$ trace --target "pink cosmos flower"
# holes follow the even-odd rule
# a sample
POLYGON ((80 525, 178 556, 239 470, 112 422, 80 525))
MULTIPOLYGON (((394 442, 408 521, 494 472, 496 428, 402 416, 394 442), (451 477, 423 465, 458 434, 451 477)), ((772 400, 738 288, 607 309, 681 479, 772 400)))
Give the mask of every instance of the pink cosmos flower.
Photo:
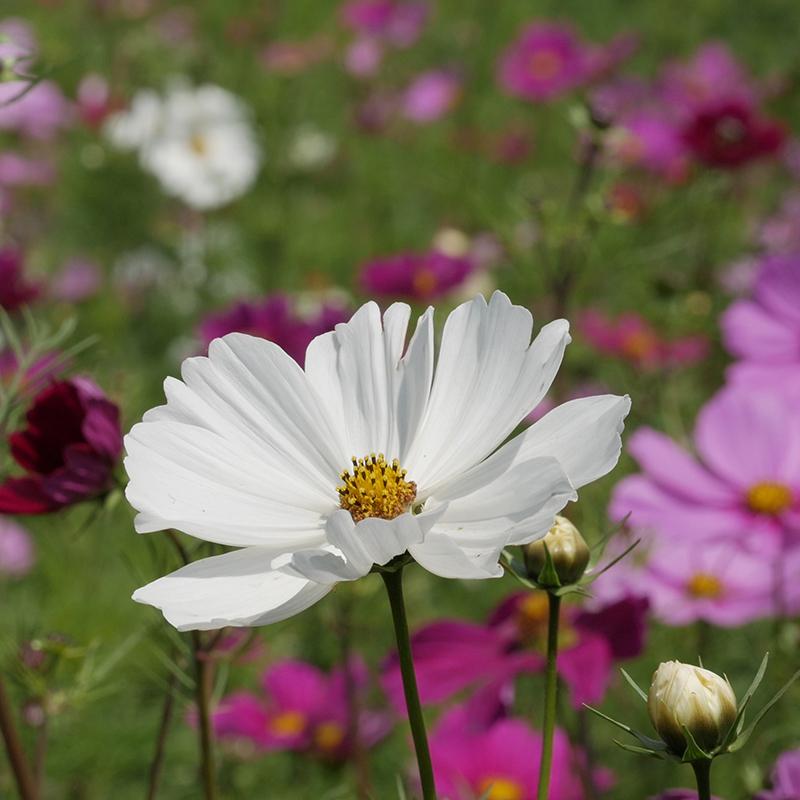
POLYGON ((52 164, 46 160, 35 158, 29 158, 13 152, 0 153, 0 186, 12 187, 17 186, 43 186, 52 184, 55 179, 55 171, 52 164))
POLYGON ((796 800, 800 795, 800 749, 794 749, 783 753, 777 760, 770 777, 772 788, 757 794, 754 800, 796 800))
POLYGON ((758 234, 759 244, 768 252, 774 254, 781 253, 785 254, 794 253, 800 253, 800 191, 794 189, 784 197, 779 210, 762 224, 758 234))
POLYGON ((345 760, 353 749, 347 680, 354 681, 360 707, 357 729, 361 748, 372 748, 389 733, 392 724, 388 714, 367 709, 362 705, 369 681, 367 669, 361 659, 354 659, 350 666, 350 678, 341 667, 327 675, 309 663, 287 660, 276 663, 262 675, 262 694, 238 692, 224 698, 212 717, 216 734, 222 739, 248 741, 260 751, 290 750, 309 753, 326 760, 338 761, 345 760))
POLYGON ((9 519, 0 516, 0 577, 8 577, 15 578, 22 577, 30 571, 35 561, 35 553, 33 543, 27 531, 21 526, 9 519))
POLYGON ((119 421, 119 410, 91 380, 84 378, 73 378, 66 381, 53 382, 36 396, 26 414, 26 426, 9 437, 11 455, 26 474, 22 477, 8 477, 0 486, 0 512, 15 514, 38 514, 51 512, 107 492, 111 488, 113 471, 122 449, 122 438, 119 421))
POLYGON ((69 259, 52 279, 50 287, 51 294, 57 298, 69 302, 80 302, 93 296, 99 291, 102 281, 102 272, 97 264, 86 259, 80 257, 69 259))
POLYGON ((369 37, 359 37, 346 48, 344 62, 345 68, 349 74, 362 78, 372 77, 377 73, 382 62, 384 53, 384 46, 379 40, 369 37))
POLYGON ((625 359, 638 368, 649 370, 670 368, 697 363, 707 357, 708 343, 704 336, 685 337, 669 341, 663 338, 646 319, 633 312, 623 314, 613 321, 598 310, 587 310, 579 317, 577 328, 582 335, 597 351, 625 359))
POLYGON ((608 139, 608 145, 611 157, 626 165, 640 168, 661 176, 670 183, 680 183, 687 177, 689 169, 689 153, 680 131, 673 121, 661 112, 646 109, 629 113, 608 139))
POLYGON ((651 527, 672 537, 692 543, 712 539, 736 539, 747 549, 762 553, 767 549, 779 552, 800 530, 800 423, 793 404, 779 394, 731 386, 717 393, 699 412, 694 433, 695 457, 665 435, 648 428, 639 429, 628 441, 628 450, 644 472, 623 479, 615 488, 609 509, 612 519, 620 520, 630 513, 629 524, 635 528, 651 527))
POLYGON ((519 37, 503 54, 499 63, 498 79, 503 89, 514 96, 534 102, 545 102, 572 91, 585 83, 591 77, 593 62, 591 47, 582 41, 570 26, 562 23, 535 22, 524 29, 519 37))
MULTIPOLYGON (((461 726, 457 727, 446 717, 433 732, 430 738, 431 754, 438 793, 449 800, 535 800, 540 765, 541 735, 523 721, 516 719, 499 719, 480 732, 467 731, 461 726)), ((578 755, 572 751, 565 733, 557 728, 554 737, 552 772, 549 796, 550 800, 582 800, 584 793, 576 764, 578 755)), ((460 722, 464 715, 455 710, 460 722)))
MULTIPOLYGON (((440 702, 469 687, 494 687, 494 691, 501 691, 518 673, 543 671, 547 626, 547 598, 543 592, 515 593, 502 602, 483 625, 459 620, 440 620, 418 630, 411 639, 421 700, 425 704, 440 702)), ((559 673, 569 687, 571 703, 578 709, 583 703, 600 703, 613 677, 615 662, 635 657, 643 649, 647 600, 631 596, 594 610, 567 609, 562 620, 562 640, 558 663, 559 673)), ((403 708, 402 684, 396 655, 391 655, 383 666, 382 686, 398 711, 403 708)))
POLYGON ((107 78, 97 73, 89 73, 82 78, 77 89, 77 111, 82 121, 90 128, 99 129, 110 114, 120 109, 123 103, 113 96, 107 78))
POLYGON ((373 260, 360 267, 360 284, 365 293, 374 296, 425 302, 440 298, 461 285, 473 271, 473 263, 469 258, 450 256, 436 250, 420 253, 404 253, 373 260))
POLYGON ((35 139, 50 140, 63 128, 70 124, 72 115, 71 107, 58 86, 52 81, 43 80, 32 86, 29 80, 20 80, 0 83, 0 130, 13 131, 23 136, 35 139))
POLYGON ((412 45, 417 41, 428 18, 429 10, 427 3, 404 0, 351 0, 343 5, 340 11, 340 17, 343 25, 361 35, 379 39, 396 47, 404 48, 412 45))
POLYGON ((22 252, 12 247, 0 248, 0 307, 10 312, 15 311, 20 307, 35 300, 41 294, 41 289, 38 285, 31 282, 24 276, 24 262, 22 252))
POLYGON ((317 336, 333 329, 335 325, 349 318, 350 311, 340 302, 323 302, 310 314, 301 314, 296 301, 287 295, 275 294, 258 301, 240 301, 224 311, 208 315, 200 324, 198 331, 205 348, 214 339, 232 332, 248 333, 273 341, 302 365, 308 344, 317 336))
POLYGON ((437 120, 449 112, 457 103, 461 96, 462 90, 462 81, 458 76, 448 70, 430 70, 417 76, 406 89, 403 95, 400 108, 400 112, 405 118, 418 123, 429 123, 437 120))
POLYGON ((742 361, 730 369, 730 377, 736 383, 756 387, 768 386, 780 389, 793 380, 800 382, 800 253, 769 256, 764 259, 757 275, 752 298, 739 300, 731 305, 721 318, 723 340, 728 350, 742 361))

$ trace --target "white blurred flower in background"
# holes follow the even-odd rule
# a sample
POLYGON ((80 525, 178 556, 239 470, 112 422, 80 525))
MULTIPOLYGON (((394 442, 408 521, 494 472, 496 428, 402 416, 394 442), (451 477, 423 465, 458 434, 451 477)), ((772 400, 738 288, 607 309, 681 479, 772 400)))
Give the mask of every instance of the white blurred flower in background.
POLYGON ((151 90, 141 90, 134 98, 129 109, 109 117, 106 132, 112 144, 123 149, 137 149, 142 166, 157 178, 165 192, 180 199, 194 209, 207 210, 221 206, 244 194, 255 181, 261 162, 261 152, 254 133, 249 110, 239 98, 221 87, 208 85, 193 88, 174 83, 162 97, 151 90))

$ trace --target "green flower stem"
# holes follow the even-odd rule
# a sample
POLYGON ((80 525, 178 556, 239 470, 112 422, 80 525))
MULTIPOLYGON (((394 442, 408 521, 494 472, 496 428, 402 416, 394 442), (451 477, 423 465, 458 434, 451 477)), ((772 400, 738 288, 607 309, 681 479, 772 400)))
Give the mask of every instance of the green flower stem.
POLYGON ((548 591, 549 612, 548 621, 547 657, 545 691, 545 701, 538 791, 537 796, 538 800, 548 800, 553 749, 553 741, 556 716, 557 694, 557 657, 561 598, 548 591))
POLYGON ((691 762, 694 770, 698 789, 698 800, 711 800, 710 777, 711 765, 712 763, 710 759, 691 762))
POLYGON ((215 760, 213 731, 210 707, 213 678, 212 664, 209 659, 207 651, 203 647, 202 639, 198 631, 192 631, 192 638, 195 652, 196 684, 196 700, 198 712, 198 728, 200 752, 200 774, 204 800, 217 800, 216 765, 215 760))
POLYGON ((408 714, 415 750, 421 784, 423 800, 436 800, 436 792, 432 766, 424 720, 422 713, 413 662, 403 592, 402 567, 394 571, 385 571, 381 573, 387 592, 391 609, 397 645, 403 685, 408 714))
POLYGON ((11 706, 0 675, 0 732, 5 743, 8 758, 21 800, 36 800, 38 793, 34 777, 23 748, 15 722, 11 706))

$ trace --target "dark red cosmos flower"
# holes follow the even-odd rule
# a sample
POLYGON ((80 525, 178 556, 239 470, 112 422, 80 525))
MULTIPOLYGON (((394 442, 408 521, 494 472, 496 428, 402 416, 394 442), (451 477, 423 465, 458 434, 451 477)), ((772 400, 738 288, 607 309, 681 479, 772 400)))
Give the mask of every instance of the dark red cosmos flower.
POLYGON ((697 159, 711 166, 732 169, 743 165, 755 159, 773 154, 779 150, 785 140, 785 132, 782 126, 775 121, 758 116, 756 110, 741 101, 727 101, 699 109, 683 131, 683 140, 697 159))
POLYGON ((9 436, 11 454, 28 475, 8 478, 0 485, 0 513, 21 514, 36 514, 50 512, 102 494, 110 488, 113 470, 122 450, 119 410, 92 381, 84 378, 74 378, 69 380, 54 382, 37 395, 26 415, 27 427, 9 436))
POLYGON ((28 282, 23 275, 23 258, 21 252, 13 248, 0 248, 0 307, 10 312, 35 299, 39 295, 41 290, 38 285, 28 282))

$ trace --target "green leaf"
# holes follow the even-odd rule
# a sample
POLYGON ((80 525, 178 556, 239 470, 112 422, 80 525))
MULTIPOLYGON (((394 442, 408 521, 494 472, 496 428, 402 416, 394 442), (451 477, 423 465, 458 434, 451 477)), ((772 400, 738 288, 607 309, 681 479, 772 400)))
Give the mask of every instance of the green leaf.
POLYGON ((641 541, 641 539, 637 539, 617 557, 615 558, 599 571, 586 573, 580 583, 584 585, 589 585, 628 555, 641 541))
POLYGON ((614 743, 622 749, 629 752, 647 756, 657 759, 662 760, 666 757, 663 752, 657 751, 644 747, 623 743, 616 739, 613 739, 614 743))
POLYGON ((647 703, 648 699, 647 693, 643 691, 630 675, 627 672, 624 668, 619 668, 622 675, 627 682, 636 692, 645 703, 647 703))
POLYGON ((760 665, 750 685, 739 703, 736 717, 734 721, 723 740, 719 748, 722 752, 729 750, 732 743, 740 737, 744 725, 745 713, 751 699, 764 677, 769 659, 769 651, 764 656, 760 665))
POLYGON ((767 703, 758 713, 746 730, 736 737, 734 741, 727 747, 728 752, 735 752, 741 748, 745 744, 752 734, 755 728, 758 724, 771 709, 800 677, 800 670, 798 670, 792 676, 783 686, 767 703))

